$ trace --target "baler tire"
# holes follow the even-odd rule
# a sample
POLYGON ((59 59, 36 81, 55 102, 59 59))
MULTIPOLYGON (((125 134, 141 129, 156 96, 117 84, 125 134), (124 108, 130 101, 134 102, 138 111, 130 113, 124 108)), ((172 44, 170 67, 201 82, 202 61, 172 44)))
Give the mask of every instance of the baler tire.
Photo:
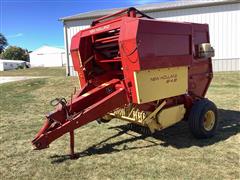
POLYGON ((108 123, 115 117, 108 115, 106 115, 102 117, 97 119, 98 123, 108 123))
POLYGON ((108 123, 112 120, 107 120, 102 118, 97 119, 102 123, 108 123))
POLYGON ((188 118, 188 122, 190 130, 195 137, 198 138, 209 138, 215 135, 218 125, 218 113, 216 105, 211 101, 207 99, 202 99, 200 100, 195 102, 192 107, 188 118), (214 117, 214 125, 213 122, 209 122, 211 123, 209 128, 206 128, 205 122, 207 118, 206 115, 208 116, 210 113, 213 119, 214 117))

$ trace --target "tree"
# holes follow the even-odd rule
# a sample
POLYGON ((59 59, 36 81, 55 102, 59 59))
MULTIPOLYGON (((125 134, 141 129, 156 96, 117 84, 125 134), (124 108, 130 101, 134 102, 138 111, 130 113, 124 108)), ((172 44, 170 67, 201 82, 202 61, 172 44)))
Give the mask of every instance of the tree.
POLYGON ((20 60, 29 61, 29 56, 28 51, 19 47, 15 46, 10 46, 1 54, 1 58, 4 59, 16 60, 20 60))
POLYGON ((4 49, 8 44, 7 40, 3 34, 1 32, 0 34, 0 55, 2 53, 4 49))

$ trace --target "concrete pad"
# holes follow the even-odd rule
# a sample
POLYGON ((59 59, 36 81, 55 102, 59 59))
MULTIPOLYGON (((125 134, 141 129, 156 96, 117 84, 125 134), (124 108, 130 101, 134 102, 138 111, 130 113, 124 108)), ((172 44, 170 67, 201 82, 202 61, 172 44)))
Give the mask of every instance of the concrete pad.
POLYGON ((5 77, 0 77, 0 84, 11 82, 25 80, 30 79, 43 78, 47 78, 47 76, 3 76, 5 77))

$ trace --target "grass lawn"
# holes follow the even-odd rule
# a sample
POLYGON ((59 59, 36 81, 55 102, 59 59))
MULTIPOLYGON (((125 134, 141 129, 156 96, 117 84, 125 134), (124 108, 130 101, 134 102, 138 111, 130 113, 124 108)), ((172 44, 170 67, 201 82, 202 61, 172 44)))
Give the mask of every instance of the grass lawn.
MULTIPOLYGON (((220 119, 219 130, 215 137, 205 140, 197 140, 191 135, 185 122, 182 122, 168 129, 162 131, 153 137, 142 135, 129 130, 126 122, 118 120, 114 120, 106 124, 97 124, 97 122, 93 122, 75 131, 76 151, 79 158, 75 160, 70 160, 68 155, 69 149, 69 136, 67 135, 52 143, 49 148, 41 151, 33 151, 30 142, 43 123, 44 114, 52 109, 48 102, 55 97, 69 97, 75 86, 78 87, 78 83, 77 78, 68 78, 58 72, 60 76, 41 79, 36 79, 18 82, 7 83, 0 85, 0 91, 1 95, 0 102, 0 176, 4 179, 108 179, 228 179, 239 179, 240 156, 239 152, 240 142, 240 104, 239 100, 240 94, 240 74, 235 72, 229 73, 216 73, 214 80, 208 92, 207 96, 216 103, 219 109, 219 117, 220 119)), ((30 72, 36 74, 42 75, 41 70, 38 72, 30 72)), ((50 74, 55 74, 50 69, 50 74)))
POLYGON ((53 67, 49 68, 45 67, 36 67, 34 68, 21 69, 6 71, 0 71, 0 76, 65 76, 66 74, 66 67, 53 67))

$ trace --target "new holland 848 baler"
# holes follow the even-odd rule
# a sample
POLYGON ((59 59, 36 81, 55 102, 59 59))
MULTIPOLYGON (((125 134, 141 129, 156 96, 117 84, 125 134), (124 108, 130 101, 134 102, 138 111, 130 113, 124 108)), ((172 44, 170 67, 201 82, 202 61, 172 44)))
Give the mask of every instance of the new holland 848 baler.
POLYGON ((217 108, 212 102, 204 98, 213 76, 211 57, 214 56, 214 51, 210 44, 208 24, 204 24, 171 22, 155 20, 134 8, 129 8, 116 13, 112 15, 105 16, 92 22, 91 28, 79 31, 72 39, 71 44, 71 54, 75 71, 78 73, 81 88, 68 103, 64 98, 56 99, 51 103, 57 105, 57 109, 47 115, 45 123, 31 143, 38 149, 48 148, 49 144, 66 133, 70 133, 70 142, 71 154, 74 155, 74 130, 94 120, 109 121, 115 117, 147 127, 153 132, 157 130, 161 130, 175 124, 184 119, 188 121, 190 129, 195 137, 202 138, 207 138, 213 136, 216 130, 217 124, 217 108))

